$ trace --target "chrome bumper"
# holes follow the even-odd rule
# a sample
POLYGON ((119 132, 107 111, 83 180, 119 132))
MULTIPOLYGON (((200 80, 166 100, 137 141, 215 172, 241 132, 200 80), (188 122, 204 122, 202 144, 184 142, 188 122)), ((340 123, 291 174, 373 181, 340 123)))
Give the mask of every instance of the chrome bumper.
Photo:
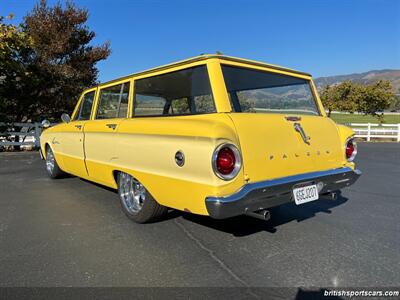
POLYGON ((292 191, 295 185, 316 184, 321 187, 319 194, 329 193, 351 185, 360 177, 361 171, 352 169, 347 167, 330 170, 314 172, 291 176, 244 185, 239 191, 231 195, 222 197, 215 197, 211 196, 206 198, 206 206, 210 216, 217 219, 221 219, 235 216, 279 205, 288 202, 293 201, 292 191))

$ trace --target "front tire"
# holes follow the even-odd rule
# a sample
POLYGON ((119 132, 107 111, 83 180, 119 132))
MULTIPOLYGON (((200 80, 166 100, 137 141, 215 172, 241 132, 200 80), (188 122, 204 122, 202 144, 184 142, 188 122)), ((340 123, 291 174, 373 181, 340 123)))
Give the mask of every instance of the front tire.
POLYGON ((54 154, 52 150, 48 145, 46 148, 46 168, 48 176, 52 179, 54 179, 59 178, 65 174, 59 167, 55 158, 54 154))
POLYGON ((118 191, 120 199, 121 207, 126 216, 137 223, 144 223, 153 222, 160 219, 168 213, 168 209, 158 203, 141 183, 130 175, 126 173, 120 172, 118 175, 118 191))

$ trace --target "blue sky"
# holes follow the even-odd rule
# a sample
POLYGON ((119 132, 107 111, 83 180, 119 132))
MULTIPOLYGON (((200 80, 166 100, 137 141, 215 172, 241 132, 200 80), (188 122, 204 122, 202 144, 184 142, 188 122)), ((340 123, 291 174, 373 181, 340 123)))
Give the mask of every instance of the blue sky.
MULTIPOLYGON (((88 26, 97 33, 94 43, 111 42, 112 54, 107 60, 97 64, 100 70, 99 79, 104 81, 152 67, 204 53, 213 53, 218 50, 228 55, 258 60, 293 68, 312 73, 316 77, 361 72, 376 69, 400 69, 400 0, 340 0, 262 1, 223 0, 213 1, 167 0, 163 1, 125 0, 75 0, 76 5, 89 9, 90 15, 88 26)), ((14 13, 16 23, 35 5, 36 1, 30 0, 0 0, 0 15, 14 13)))

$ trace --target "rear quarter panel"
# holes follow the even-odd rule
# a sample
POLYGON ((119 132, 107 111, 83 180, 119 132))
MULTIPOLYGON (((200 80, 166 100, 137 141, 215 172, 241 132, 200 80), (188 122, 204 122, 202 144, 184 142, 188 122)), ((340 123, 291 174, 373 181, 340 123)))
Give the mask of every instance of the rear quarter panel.
MULTIPOLYGON (((337 124, 336 124, 341 143, 344 146, 342 147, 343 153, 342 151, 343 159, 345 156, 345 144, 347 140, 348 139, 353 136, 354 136, 355 132, 349 127, 343 125, 337 124)), ((344 159, 345 162, 345 165, 353 169, 355 169, 355 163, 351 162, 348 162, 348 161, 344 159)))
POLYGON ((206 215, 205 198, 211 195, 225 195, 237 191, 243 184, 243 175, 242 171, 234 180, 228 182, 220 179, 213 173, 211 162, 212 154, 216 146, 227 140, 239 146, 235 130, 229 117, 224 114, 209 114, 205 115, 170 117, 150 117, 127 119, 119 125, 115 165, 116 169, 130 174, 140 181, 160 204, 181 210, 187 210, 194 213, 206 215), (179 167, 175 162, 175 153, 180 150, 185 154, 185 163, 183 167, 179 167))

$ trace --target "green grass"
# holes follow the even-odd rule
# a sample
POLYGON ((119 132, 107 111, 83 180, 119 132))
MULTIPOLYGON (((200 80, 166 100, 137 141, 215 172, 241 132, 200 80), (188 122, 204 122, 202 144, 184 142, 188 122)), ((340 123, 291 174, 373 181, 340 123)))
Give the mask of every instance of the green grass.
MULTIPOLYGON (((369 115, 349 114, 332 113, 331 118, 337 123, 343 124, 350 123, 379 123, 379 122, 378 118, 369 115)), ((400 115, 384 115, 384 123, 389 124, 395 124, 400 123, 400 115)))

